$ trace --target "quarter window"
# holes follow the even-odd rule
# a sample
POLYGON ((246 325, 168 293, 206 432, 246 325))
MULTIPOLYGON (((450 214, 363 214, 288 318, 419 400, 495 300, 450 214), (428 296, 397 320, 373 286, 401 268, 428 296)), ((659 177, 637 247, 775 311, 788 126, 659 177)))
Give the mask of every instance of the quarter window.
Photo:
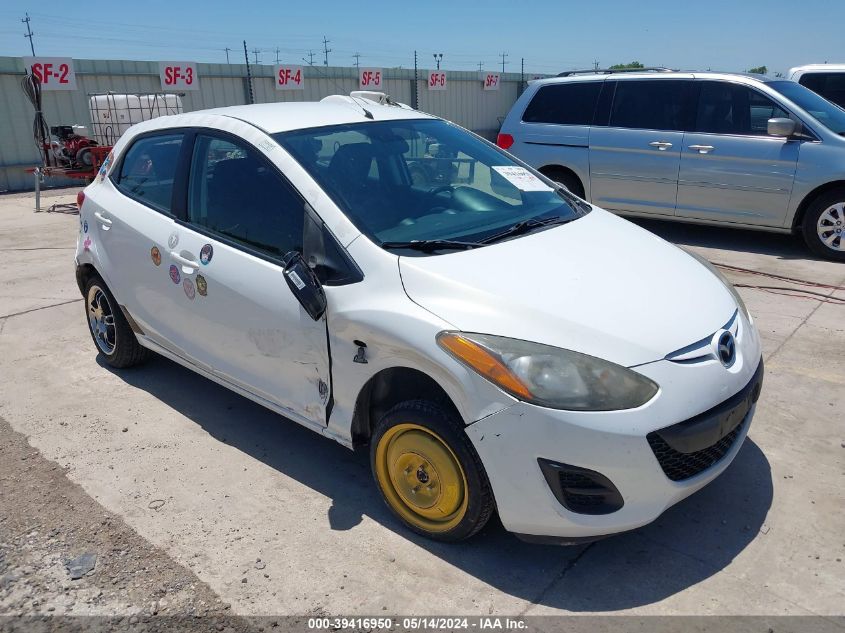
POLYGON ((688 109, 687 105, 690 81, 682 80, 619 80, 617 84, 611 112, 610 127, 680 131, 684 129, 687 119, 688 109))
POLYGON ((707 81, 702 83, 698 106, 695 131, 704 133, 767 136, 768 119, 778 117, 788 117, 788 113, 776 105, 772 100, 758 92, 745 86, 724 82, 707 81))
POLYGON ((302 251, 304 215, 304 202, 290 185, 251 147, 226 139, 199 134, 196 138, 189 185, 188 216, 190 222, 250 248, 275 257, 281 257, 291 251, 302 251))
POLYGON ((603 81, 592 81, 577 83, 562 83, 545 86, 540 88, 526 109, 523 118, 523 122, 577 125, 591 125, 598 97, 603 81))
POLYGON ((174 180, 183 138, 183 134, 169 134, 139 138, 127 151, 122 162, 117 182, 118 187, 126 194, 161 211, 170 212, 174 180))

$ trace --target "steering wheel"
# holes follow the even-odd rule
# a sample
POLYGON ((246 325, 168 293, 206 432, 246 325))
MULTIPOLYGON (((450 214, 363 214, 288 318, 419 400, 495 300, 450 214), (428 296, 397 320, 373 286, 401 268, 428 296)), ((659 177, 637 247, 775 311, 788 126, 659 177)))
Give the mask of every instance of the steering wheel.
POLYGON ((450 194, 454 194, 454 187, 451 185, 442 185, 432 188, 429 192, 430 195, 436 195, 440 193, 448 191, 450 194))

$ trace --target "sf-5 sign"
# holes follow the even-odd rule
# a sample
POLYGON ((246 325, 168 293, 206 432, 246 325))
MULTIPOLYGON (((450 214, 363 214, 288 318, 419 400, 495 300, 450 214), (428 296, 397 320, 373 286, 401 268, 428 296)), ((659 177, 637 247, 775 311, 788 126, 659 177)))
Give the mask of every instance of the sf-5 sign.
POLYGON ((23 61, 26 68, 40 84, 42 91, 61 90, 76 90, 77 86, 73 63, 71 58, 44 57, 24 57, 23 61))
POLYGON ((276 90, 304 90, 304 78, 302 66, 279 65, 275 67, 275 80, 274 82, 276 90))
POLYGON ((195 62, 160 62, 159 67, 162 90, 167 91, 172 91, 173 89, 188 90, 199 90, 197 69, 195 62))
POLYGON ((383 83, 383 71, 379 68, 359 68, 359 87, 362 89, 377 90, 381 90, 383 83))

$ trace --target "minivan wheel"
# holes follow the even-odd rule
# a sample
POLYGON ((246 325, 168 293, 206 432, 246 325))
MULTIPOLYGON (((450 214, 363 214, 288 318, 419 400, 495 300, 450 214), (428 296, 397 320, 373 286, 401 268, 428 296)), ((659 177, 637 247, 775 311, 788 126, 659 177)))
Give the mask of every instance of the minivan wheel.
POLYGON ((805 241, 810 249, 817 254, 823 257, 840 261, 845 261, 845 188, 838 188, 821 195, 809 206, 803 219, 802 230, 805 241))
POLYGON ((149 355, 149 351, 140 345, 115 299, 100 276, 94 275, 87 282, 84 293, 86 316, 90 332, 97 348, 110 366, 117 368, 126 368, 143 362, 149 355))
POLYGON ((370 445, 371 466, 376 484, 390 510, 412 530, 430 538, 445 541, 456 541, 468 538, 483 528, 492 514, 494 503, 490 485, 480 460, 459 421, 435 403, 422 400, 401 402, 387 412, 377 424, 370 445))

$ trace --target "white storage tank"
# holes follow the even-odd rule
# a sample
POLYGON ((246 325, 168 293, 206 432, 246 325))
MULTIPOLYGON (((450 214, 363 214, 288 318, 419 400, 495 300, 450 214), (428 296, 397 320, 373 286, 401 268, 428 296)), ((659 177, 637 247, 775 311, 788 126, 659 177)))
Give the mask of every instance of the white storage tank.
POLYGON ((176 94, 117 94, 110 93, 90 96, 89 105, 92 123, 93 139, 102 145, 113 145, 117 140, 131 125, 165 115, 179 114, 183 112, 181 97, 176 94))

